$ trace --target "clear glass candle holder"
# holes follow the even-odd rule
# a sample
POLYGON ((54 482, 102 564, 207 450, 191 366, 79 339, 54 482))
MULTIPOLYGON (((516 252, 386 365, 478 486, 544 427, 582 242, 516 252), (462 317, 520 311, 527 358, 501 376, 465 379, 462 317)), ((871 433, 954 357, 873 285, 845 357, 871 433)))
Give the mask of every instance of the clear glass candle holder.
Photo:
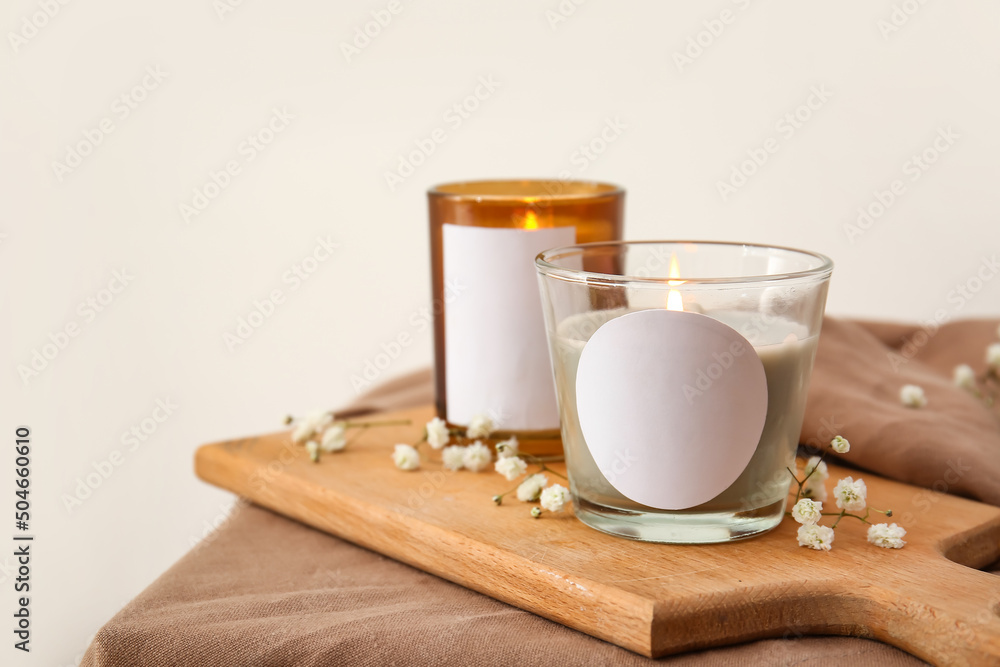
POLYGON ((560 412, 562 437, 575 513, 586 524, 610 534, 646 541, 674 543, 713 543, 745 538, 774 528, 784 515, 808 388, 833 265, 829 257, 799 250, 739 243, 654 241, 595 243, 558 248, 541 253, 536 262, 560 412), (603 273, 583 268, 604 266, 603 273))

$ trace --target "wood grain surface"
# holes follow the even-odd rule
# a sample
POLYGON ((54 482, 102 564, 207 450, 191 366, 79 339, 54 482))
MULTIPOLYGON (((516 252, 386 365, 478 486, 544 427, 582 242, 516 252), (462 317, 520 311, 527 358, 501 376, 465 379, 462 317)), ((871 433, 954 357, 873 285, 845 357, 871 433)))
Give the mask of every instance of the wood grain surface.
MULTIPOLYGON (((603 534, 577 521, 570 511, 531 519, 529 505, 510 497, 497 507, 490 497, 513 486, 496 473, 447 472, 433 460, 414 473, 396 470, 389 457, 394 443, 416 441, 433 410, 429 407, 382 415, 378 418, 412 420, 412 426, 374 428, 357 434, 343 453, 326 455, 318 465, 310 462, 303 448, 290 445, 288 432, 206 445, 197 450, 195 466, 199 477, 284 515, 495 598, 650 657, 768 637, 795 637, 808 634, 851 635, 879 639, 936 664, 1000 665, 1000 577, 976 570, 1000 558, 1000 508, 863 474, 873 505, 892 508, 908 531, 904 550, 882 550, 867 543, 863 524, 847 518, 839 525, 833 551, 819 552, 796 546, 796 525, 789 519, 767 535, 722 545, 678 546, 636 542, 603 534)), ((830 465, 832 478, 854 473, 830 465)))

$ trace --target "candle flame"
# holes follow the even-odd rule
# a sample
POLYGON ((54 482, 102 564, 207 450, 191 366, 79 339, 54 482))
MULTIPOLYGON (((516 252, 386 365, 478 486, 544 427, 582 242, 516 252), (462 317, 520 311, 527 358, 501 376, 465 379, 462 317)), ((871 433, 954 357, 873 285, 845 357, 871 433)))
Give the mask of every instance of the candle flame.
POLYGON ((524 229, 529 230, 534 230, 538 229, 538 221, 537 216, 534 211, 528 210, 525 215, 524 229))
MULTIPOLYGON (((667 302, 667 310, 676 311, 684 311, 682 294, 679 291, 671 289, 668 293, 667 302)), ((672 254, 671 257, 668 276, 671 278, 679 278, 680 274, 676 254, 672 254)), ((668 285, 673 286, 684 284, 684 280, 667 280, 668 285)))

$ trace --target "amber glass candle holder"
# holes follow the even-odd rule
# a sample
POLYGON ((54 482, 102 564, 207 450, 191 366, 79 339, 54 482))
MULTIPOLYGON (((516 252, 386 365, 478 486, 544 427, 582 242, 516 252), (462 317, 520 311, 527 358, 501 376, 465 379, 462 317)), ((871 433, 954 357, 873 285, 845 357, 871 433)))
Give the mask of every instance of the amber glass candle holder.
POLYGON ((477 414, 489 415, 499 427, 498 436, 515 435, 526 441, 559 438, 559 418, 533 258, 544 250, 568 244, 618 240, 622 236, 624 191, 615 185, 578 181, 502 180, 451 183, 434 187, 428 191, 435 345, 435 385, 437 414, 454 426, 463 427, 477 414))

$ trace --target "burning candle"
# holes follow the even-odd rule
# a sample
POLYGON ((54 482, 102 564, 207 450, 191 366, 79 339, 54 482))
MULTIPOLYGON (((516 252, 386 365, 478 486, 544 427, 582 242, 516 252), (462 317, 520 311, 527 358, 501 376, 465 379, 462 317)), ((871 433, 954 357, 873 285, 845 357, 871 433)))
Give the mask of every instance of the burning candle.
POLYGON ((732 244, 622 243, 581 246, 544 252, 538 261, 553 365, 562 420, 562 433, 576 515, 584 522, 606 532, 645 540, 683 543, 727 541, 772 529, 781 520, 791 477, 785 468, 794 461, 831 267, 823 256, 789 250, 732 244), (620 273, 601 275, 576 270, 581 258, 594 253, 617 256, 620 273), (604 309, 591 308, 594 291, 615 291, 623 305, 604 309), (652 263, 667 269, 646 269, 652 263))
POLYGON ((516 433, 523 438, 554 438, 559 428, 559 416, 550 367, 533 260, 544 249, 573 243, 616 240, 621 236, 624 192, 614 185, 573 181, 484 181, 441 185, 429 191, 435 347, 435 379, 437 414, 452 424, 465 427, 477 413, 490 415, 504 433, 516 433))

